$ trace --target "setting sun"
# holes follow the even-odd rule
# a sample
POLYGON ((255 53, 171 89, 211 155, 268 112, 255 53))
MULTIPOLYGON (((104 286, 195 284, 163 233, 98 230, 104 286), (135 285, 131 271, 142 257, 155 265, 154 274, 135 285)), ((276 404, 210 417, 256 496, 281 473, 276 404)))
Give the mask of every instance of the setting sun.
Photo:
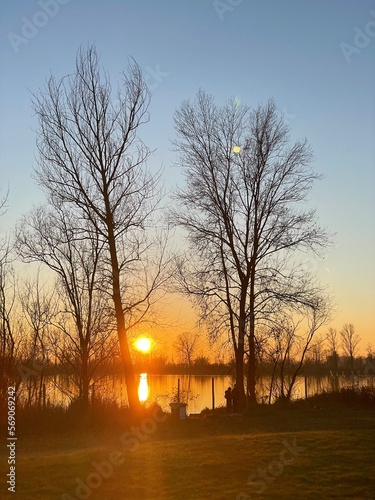
POLYGON ((151 348, 151 343, 150 339, 145 337, 140 337, 142 338, 138 338, 135 342, 135 346, 138 351, 145 353, 149 352, 151 348))

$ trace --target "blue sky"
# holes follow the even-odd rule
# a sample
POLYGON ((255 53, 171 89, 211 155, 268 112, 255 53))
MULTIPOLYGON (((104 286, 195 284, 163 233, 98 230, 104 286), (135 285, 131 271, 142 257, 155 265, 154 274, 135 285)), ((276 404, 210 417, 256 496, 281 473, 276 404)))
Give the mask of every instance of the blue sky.
POLYGON ((315 153, 315 169, 324 174, 325 179, 317 184, 311 195, 311 204, 317 207, 320 222, 336 234, 336 247, 327 253, 325 260, 313 263, 322 281, 328 285, 337 303, 337 312, 331 325, 340 329, 343 323, 352 322, 363 339, 363 349, 368 341, 375 342, 375 221, 375 140, 375 1, 365 0, 215 0, 109 0, 105 2, 97 0, 3 0, 0 5, 1 74, 0 79, 0 188, 10 190, 8 212, 0 221, 0 233, 8 231, 22 214, 43 200, 42 194, 30 177, 35 160, 35 121, 30 102, 30 91, 39 91, 51 71, 58 78, 72 71, 78 46, 94 42, 101 56, 101 62, 115 83, 126 66, 130 55, 141 65, 152 89, 151 120, 140 135, 156 151, 150 162, 151 168, 164 167, 164 180, 168 188, 182 182, 181 170, 173 166, 174 155, 170 142, 173 137, 173 112, 185 98, 193 98, 199 87, 212 93, 220 103, 235 95, 244 103, 254 106, 273 97, 279 109, 287 115, 293 139, 307 137, 315 153))

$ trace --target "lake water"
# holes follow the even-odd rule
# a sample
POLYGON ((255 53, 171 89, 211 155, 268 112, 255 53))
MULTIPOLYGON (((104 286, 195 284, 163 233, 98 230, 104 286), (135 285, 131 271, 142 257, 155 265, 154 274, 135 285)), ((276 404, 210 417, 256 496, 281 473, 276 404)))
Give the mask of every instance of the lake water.
MULTIPOLYGON (((206 408, 212 408, 213 403, 212 394, 214 390, 215 407, 225 405, 224 391, 235 383, 233 377, 219 375, 213 376, 182 375, 157 375, 144 373, 137 376, 138 382, 138 393, 140 400, 146 404, 158 403, 164 411, 170 411, 169 403, 176 399, 178 390, 180 387, 180 401, 187 403, 187 414, 199 413, 206 408)), ((355 376, 354 378, 341 376, 337 378, 327 377, 310 377, 306 379, 302 377, 298 378, 293 395, 293 399, 305 398, 305 391, 307 387, 308 396, 345 387, 368 385, 374 385, 374 379, 355 376)), ((114 401, 121 406, 127 404, 126 384, 122 376, 108 376, 100 380, 95 386, 95 396, 109 401, 114 401)), ((46 383, 46 401, 53 405, 68 406, 74 394, 74 388, 66 377, 56 376, 48 379, 46 383)), ((257 389, 259 401, 268 402, 269 385, 270 381, 269 377, 264 377, 258 381, 257 389)))

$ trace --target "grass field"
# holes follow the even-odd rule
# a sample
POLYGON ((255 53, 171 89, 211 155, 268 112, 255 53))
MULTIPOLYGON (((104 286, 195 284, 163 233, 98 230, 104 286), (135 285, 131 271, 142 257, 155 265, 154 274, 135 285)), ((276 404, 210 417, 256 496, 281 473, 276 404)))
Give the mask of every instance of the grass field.
POLYGON ((228 416, 222 413, 176 422, 155 411, 132 428, 115 425, 71 431, 63 430, 23 434, 18 438, 16 466, 16 495, 7 491, 4 478, 8 470, 6 441, 1 441, 1 487, 0 498, 41 499, 164 499, 305 499, 342 499, 375 500, 375 410, 367 408, 326 408, 313 409, 311 405, 302 404, 285 407, 261 406, 242 416, 228 416))

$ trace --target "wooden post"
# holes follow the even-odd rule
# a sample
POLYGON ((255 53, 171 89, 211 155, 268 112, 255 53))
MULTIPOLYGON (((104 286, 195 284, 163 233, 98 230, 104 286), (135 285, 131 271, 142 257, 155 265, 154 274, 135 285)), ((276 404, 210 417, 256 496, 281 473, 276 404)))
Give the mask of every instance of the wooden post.
POLYGON ((180 400, 180 378, 178 378, 178 384, 177 397, 177 401, 179 404, 180 400))
POLYGON ((214 413, 215 410, 215 396, 214 381, 214 377, 212 377, 212 409, 214 413))
POLYGON ((307 376, 304 377, 305 393, 305 399, 309 398, 308 397, 308 389, 307 376))

